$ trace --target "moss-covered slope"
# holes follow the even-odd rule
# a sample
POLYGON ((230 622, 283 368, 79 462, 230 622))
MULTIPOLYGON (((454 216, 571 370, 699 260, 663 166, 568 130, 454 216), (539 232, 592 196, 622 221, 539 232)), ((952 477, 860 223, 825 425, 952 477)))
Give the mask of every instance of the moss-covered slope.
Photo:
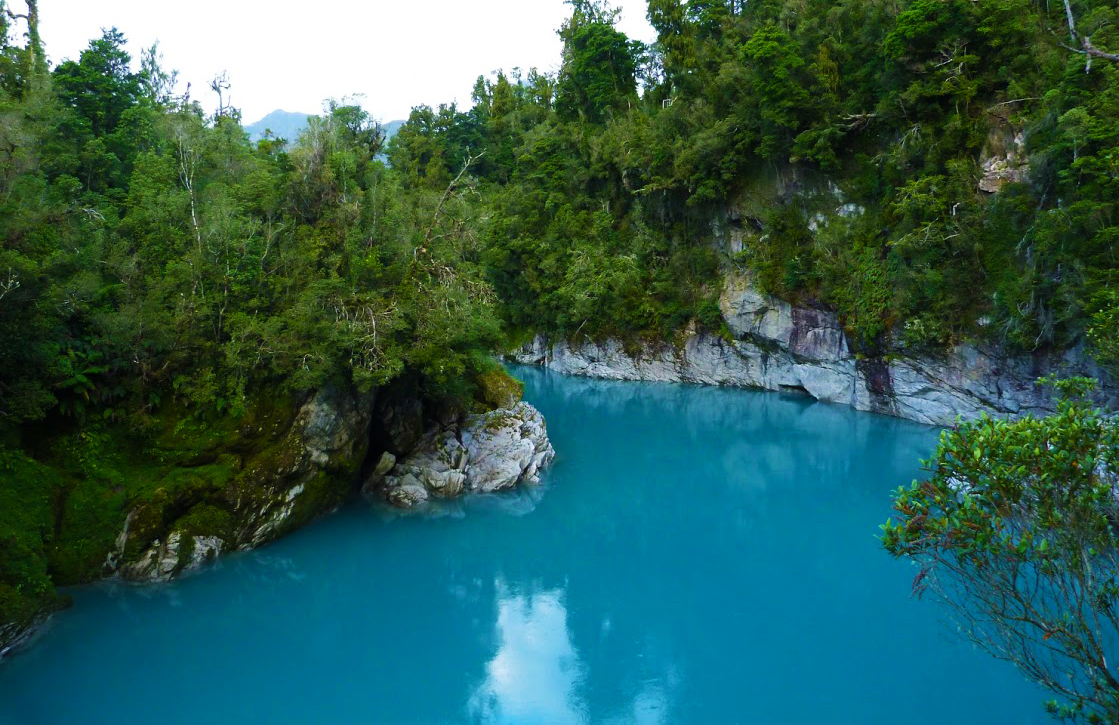
POLYGON ((57 426, 24 432, 24 445, 0 448, 0 652, 40 617, 66 603, 54 587, 85 583, 116 574, 136 580, 166 580, 213 554, 260 545, 339 505, 354 487, 368 447, 373 396, 328 388, 304 399, 260 394, 243 416, 200 420, 170 406, 141 427, 110 423, 57 426), (204 552, 195 552, 199 542, 206 543, 204 552))

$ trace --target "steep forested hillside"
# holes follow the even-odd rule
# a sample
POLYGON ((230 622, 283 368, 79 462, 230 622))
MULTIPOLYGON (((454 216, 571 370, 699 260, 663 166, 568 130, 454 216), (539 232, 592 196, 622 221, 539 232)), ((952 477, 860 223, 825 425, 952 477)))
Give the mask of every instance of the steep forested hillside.
POLYGON ((92 41, 78 59, 48 70, 36 32, 25 43, 0 4, 0 422, 0 651, 10 635, 8 623, 25 624, 54 601, 53 586, 96 579, 129 512, 147 511, 151 536, 178 519, 187 530, 229 527, 231 512, 211 496, 224 489, 234 503, 251 494, 253 470, 241 464, 268 454, 269 430, 285 431, 307 392, 326 387, 363 392, 407 375, 415 395, 447 406, 472 407, 479 375, 493 373, 492 352, 501 340, 493 293, 477 265, 476 208, 468 203, 469 182, 448 188, 403 190, 397 177, 376 160, 384 135, 361 108, 332 103, 292 145, 251 144, 234 108, 207 115, 195 98, 176 96, 153 51, 135 63, 125 51, 125 37, 115 29, 92 41))
POLYGON ((511 326, 560 335, 667 335, 693 321, 716 329, 720 323, 715 302, 724 269, 747 271, 763 289, 794 301, 838 310, 855 347, 868 355, 904 348, 933 350, 974 337, 1024 351, 1068 345, 1088 334, 1106 358, 1115 362, 1116 282, 1119 184, 1119 29, 1114 1, 1041 2, 1036 0, 650 0, 648 14, 660 38, 652 48, 630 41, 614 28, 615 13, 598 0, 573 0, 573 16, 560 32, 566 48, 559 77, 498 75, 477 85, 472 110, 417 108, 389 151, 408 188, 439 188, 473 156, 472 173, 490 183, 484 261, 511 326))

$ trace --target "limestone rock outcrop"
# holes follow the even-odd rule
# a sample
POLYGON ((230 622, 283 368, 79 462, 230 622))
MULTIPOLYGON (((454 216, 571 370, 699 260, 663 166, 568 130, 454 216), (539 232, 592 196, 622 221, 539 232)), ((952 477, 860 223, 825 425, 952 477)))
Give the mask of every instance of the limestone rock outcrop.
POLYGON ((980 164, 983 174, 978 183, 979 190, 988 193, 998 193, 1008 184, 1026 181, 1029 170, 1029 160, 1025 150, 1025 138, 1022 132, 999 126, 991 132, 981 156, 980 164))
POLYGON ((536 482, 541 469, 553 460, 555 453, 549 440, 543 418, 533 406, 521 401, 508 408, 501 408, 487 413, 469 415, 453 420, 446 426, 428 433, 413 452, 400 460, 383 458, 365 486, 366 493, 381 497, 398 508, 412 508, 432 499, 457 497, 465 493, 488 493, 511 488, 522 482, 536 482))
POLYGON ((609 379, 664 381, 734 386, 803 393, 820 400, 940 426, 951 426, 957 418, 974 419, 984 412, 995 415, 1045 414, 1056 410, 1054 391, 1035 385, 1041 375, 1080 375, 1097 378, 1103 384, 1097 402, 1111 408, 1119 407, 1119 392, 1114 381, 1079 348, 1034 356, 1015 356, 973 345, 959 345, 940 358, 895 356, 866 360, 852 353, 838 319, 833 312, 796 306, 761 293, 742 277, 729 278, 720 302, 730 338, 691 332, 678 344, 626 346, 615 340, 575 344, 538 338, 510 355, 517 362, 542 364, 561 373, 609 379))
POLYGON ((205 563, 214 559, 221 553, 225 543, 221 538, 214 536, 197 536, 185 535, 179 531, 174 531, 168 537, 162 544, 158 540, 142 554, 140 560, 125 565, 118 571, 122 578, 133 581, 166 582, 181 574, 200 568, 205 563))
POLYGON ((253 432, 254 447, 238 463, 239 469, 228 484, 215 492, 205 490, 171 493, 159 499, 164 505, 145 503, 131 511, 105 564, 104 574, 138 582, 166 582, 230 551, 255 548, 338 506, 349 492, 366 455, 374 396, 329 386, 314 392, 299 406, 293 418, 273 422, 271 430, 263 426, 253 432), (164 524, 167 508, 179 509, 186 514, 164 524))

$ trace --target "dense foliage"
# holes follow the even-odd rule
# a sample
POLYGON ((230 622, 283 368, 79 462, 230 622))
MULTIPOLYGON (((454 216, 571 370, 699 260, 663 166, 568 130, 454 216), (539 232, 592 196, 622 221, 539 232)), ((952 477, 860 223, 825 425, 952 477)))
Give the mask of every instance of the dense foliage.
POLYGON ((1088 381, 1077 379, 1061 383, 1068 394, 1056 415, 1042 419, 1028 417, 1015 421, 984 419, 945 432, 929 467, 933 476, 898 492, 895 507, 899 518, 884 525, 883 545, 896 556, 909 558, 922 566, 913 584, 918 595, 928 591, 947 604, 960 631, 989 653, 1016 664, 1026 675, 1062 698, 1049 704, 1052 714, 1099 723, 1119 722, 1119 677, 1114 660, 1119 653, 1119 476, 1119 426, 1082 400, 1088 381))
POLYGON ((1077 0, 1068 5, 1079 35, 1071 38, 1065 5, 1037 0, 649 0, 648 16, 659 36, 651 48, 627 41, 614 27, 615 14, 602 1, 572 0, 572 17, 560 32, 566 50, 557 78, 499 74, 494 81, 479 81, 472 110, 417 108, 390 155, 412 184, 440 184, 470 155, 486 152, 477 172, 488 185, 490 213, 483 259, 503 302, 504 316, 515 328, 559 334, 667 334, 691 322, 718 327, 715 304, 725 269, 747 271, 770 293, 838 310, 857 348, 872 354, 904 346, 935 348, 976 336, 1027 350, 1072 344, 1089 328, 1105 360, 1118 361, 1111 338, 1117 301, 1108 288, 1116 273, 1119 124, 1119 62, 1084 53, 1083 38, 1095 49, 1119 48, 1118 8, 1111 1, 1077 0), (998 174, 980 191, 980 181, 993 165, 998 174))
MULTIPOLYGON (((249 142, 236 110, 223 104, 224 79, 215 79, 219 110, 208 116, 191 96, 177 96, 155 48, 134 64, 120 32, 108 29, 75 59, 47 70, 41 46, 20 42, 10 14, 0 2, 0 645, 6 643, 8 622, 25 623, 54 602, 54 585, 96 579, 129 510, 165 511, 169 523, 199 497, 230 482, 243 456, 268 456, 265 422, 289 420, 299 395, 327 384, 366 391, 404 376, 424 399, 459 407, 482 401, 501 338, 493 291, 481 272, 470 178, 404 190, 399 176, 376 158, 384 145, 381 128, 357 105, 332 101, 298 139, 249 142)), ((199 509, 211 523, 228 512, 199 509)))
MULTIPOLYGON (((462 201, 467 185, 402 192, 398 178, 374 158, 381 148, 382 132, 358 106, 333 102, 293 145, 270 139, 251 146, 231 108, 207 118, 193 99, 167 97, 167 79, 152 57, 134 74, 120 33, 111 29, 74 60, 62 63, 47 77, 7 83, 0 101, 0 188, 3 286, 0 290, 0 413, 7 422, 39 418, 54 410, 74 416, 138 417, 170 395, 185 397, 202 411, 236 408, 251 388, 269 382, 307 390, 335 377, 367 386, 386 382, 407 367, 422 374, 432 393, 469 396, 468 382, 499 339, 491 292, 477 271, 473 209, 462 201)), ((7 47, 9 61, 18 65, 21 50, 7 47)))

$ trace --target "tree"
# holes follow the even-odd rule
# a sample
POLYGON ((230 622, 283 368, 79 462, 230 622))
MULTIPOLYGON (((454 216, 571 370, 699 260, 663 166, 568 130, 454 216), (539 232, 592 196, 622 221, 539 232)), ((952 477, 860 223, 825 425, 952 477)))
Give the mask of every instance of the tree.
POLYGON ((789 35, 777 26, 768 25, 758 29, 743 47, 743 60, 749 71, 748 77, 753 93, 752 102, 757 104, 756 116, 748 119, 752 125, 756 125, 760 139, 756 153, 764 159, 786 158, 797 131, 805 125, 803 117, 810 114, 814 105, 808 82, 802 71, 804 63, 789 35))
POLYGON ((607 109, 620 107, 622 103, 636 93, 636 74, 643 43, 630 40, 613 26, 619 12, 604 3, 572 0, 574 14, 559 32, 564 42, 564 62, 556 88, 556 110, 564 120, 584 119, 594 124, 603 121, 607 109))
POLYGON ((658 34, 657 44, 663 57, 664 68, 667 78, 673 82, 688 71, 696 66, 696 50, 693 30, 687 19, 685 9, 678 0, 649 0, 647 18, 658 34))
POLYGON ((1064 5, 1069 33, 1073 41, 1079 44, 1080 48, 1064 47, 1077 53, 1087 56, 1086 69, 1090 71, 1092 58, 1102 58, 1107 60, 1119 62, 1119 54, 1109 53, 1098 48, 1092 43, 1090 35, 1084 35, 1077 30, 1073 9, 1069 0, 1064 0, 1064 5))
POLYGON ((59 65, 54 72, 56 90, 61 100, 74 109, 90 123, 93 135, 100 136, 112 133, 120 122, 125 111, 136 103, 142 92, 142 78, 130 70, 131 57, 125 49, 127 39, 115 28, 103 31, 102 38, 90 42, 89 48, 83 51, 78 62, 69 60, 59 65))
POLYGON ((131 72, 131 56, 125 51, 126 39, 122 33, 114 28, 104 31, 101 38, 91 41, 88 48, 82 52, 78 62, 67 60, 53 71, 54 88, 59 101, 73 111, 65 121, 70 125, 64 130, 67 142, 73 144, 80 158, 80 175, 86 189, 101 193, 126 186, 132 158, 136 151, 133 125, 139 120, 133 110, 143 95, 142 75, 131 72))
POLYGON ((23 14, 18 14, 7 9, 4 2, 0 2, 0 27, 4 28, 6 40, 7 21, 25 20, 27 26, 27 45, 28 73, 34 76, 43 75, 46 71, 46 60, 39 30, 39 13, 37 0, 26 0, 27 12, 23 14))
POLYGON ((913 560, 921 567, 912 585, 918 597, 928 592, 947 606, 954 623, 967 638, 997 658, 1009 661, 1064 701, 1049 701, 1048 710, 1058 717, 1095 723, 1119 722, 1119 426, 1083 398, 1094 381, 1078 378, 1057 383, 1063 394, 1058 413, 1050 417, 997 420, 986 417, 945 432, 929 468, 933 476, 897 493, 895 508, 900 518, 883 525, 883 545, 892 555, 913 560))

